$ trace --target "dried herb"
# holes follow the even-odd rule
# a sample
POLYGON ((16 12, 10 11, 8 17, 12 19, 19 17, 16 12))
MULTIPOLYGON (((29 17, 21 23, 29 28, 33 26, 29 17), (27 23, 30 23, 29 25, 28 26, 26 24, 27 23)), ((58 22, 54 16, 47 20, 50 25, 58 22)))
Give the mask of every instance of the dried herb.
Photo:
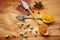
POLYGON ((38 1, 37 3, 35 0, 35 4, 34 7, 38 9, 40 9, 43 5, 41 4, 43 3, 38 1))

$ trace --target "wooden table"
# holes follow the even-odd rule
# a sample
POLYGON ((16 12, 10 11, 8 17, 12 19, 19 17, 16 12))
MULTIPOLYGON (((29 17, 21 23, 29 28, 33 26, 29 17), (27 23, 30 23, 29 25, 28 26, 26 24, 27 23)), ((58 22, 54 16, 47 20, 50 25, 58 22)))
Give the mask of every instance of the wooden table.
MULTIPOLYGON (((20 5, 20 0, 0 0, 0 33, 1 35, 0 35, 0 40, 5 40, 4 38, 2 38, 5 34, 8 34, 8 33, 11 34, 12 32, 19 32, 20 31, 20 28, 18 26, 21 22, 19 20, 16 19, 16 17, 17 15, 20 14, 20 11, 21 13, 25 13, 25 14, 28 13, 28 12, 25 13, 25 10, 22 9, 21 10, 18 8, 18 10, 17 10, 18 5, 20 5), (23 11, 22 10, 23 10, 23 11), (22 11, 22 12, 21 11, 22 11)), ((44 36, 38 35, 38 37, 36 38, 34 37, 34 35, 33 36, 31 36, 25 40, 60 40, 60 0, 42 0, 43 1, 42 4, 44 5, 45 10, 47 10, 47 12, 54 16, 54 19, 55 19, 54 23, 49 26, 48 31, 50 32, 49 37, 43 37, 44 36)), ((16 33, 16 36, 17 36, 16 38, 10 38, 9 40, 19 40, 20 39, 20 36, 16 33)), ((32 0, 31 1, 29 0, 29 3, 28 0, 25 0, 29 5, 34 4, 34 2, 35 0, 34 1, 32 0), (32 1, 32 2, 31 2, 32 1)), ((41 0, 39 0, 40 2, 41 0)), ((37 0, 36 0, 37 1, 37 0)))

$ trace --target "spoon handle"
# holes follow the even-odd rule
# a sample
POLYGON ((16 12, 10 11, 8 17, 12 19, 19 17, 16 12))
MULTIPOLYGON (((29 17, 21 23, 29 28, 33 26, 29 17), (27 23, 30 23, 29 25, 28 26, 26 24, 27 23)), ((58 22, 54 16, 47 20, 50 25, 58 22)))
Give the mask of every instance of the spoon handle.
POLYGON ((37 24, 41 24, 37 21, 37 19, 33 14, 29 8, 28 10, 33 17, 37 23, 37 24))
MULTIPOLYGON (((31 17, 26 16, 25 19, 33 19, 35 18, 31 17)), ((35 19, 42 20, 41 18, 37 18, 35 19)))

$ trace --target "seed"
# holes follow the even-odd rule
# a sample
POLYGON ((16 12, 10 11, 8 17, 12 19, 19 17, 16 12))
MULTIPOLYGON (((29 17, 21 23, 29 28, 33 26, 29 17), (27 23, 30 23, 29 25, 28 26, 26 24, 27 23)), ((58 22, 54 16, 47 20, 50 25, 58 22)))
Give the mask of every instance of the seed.
POLYGON ((29 28, 32 30, 34 28, 29 28))
POLYGON ((29 23, 25 23, 23 26, 23 27, 25 30, 27 26, 28 28, 30 24, 29 23))
POLYGON ((27 34, 27 30, 24 30, 24 34, 27 34))
POLYGON ((31 25, 29 24, 26 26, 29 27, 31 25))
POLYGON ((30 34, 32 31, 30 28, 29 30, 30 34))
POLYGON ((38 31, 34 31, 37 33, 38 33, 38 31))
POLYGON ((33 13, 35 12, 33 11, 32 11, 33 13))
POLYGON ((25 22, 25 20, 22 21, 25 22))
POLYGON ((25 24, 20 25, 23 26, 25 24))
POLYGON ((31 33, 33 31, 28 31, 31 33))
POLYGON ((16 34, 14 33, 11 34, 13 35, 11 36, 16 37, 16 34))
POLYGON ((19 32, 19 35, 23 36, 25 34, 23 32, 19 32))
POLYGON ((37 13, 40 14, 40 12, 37 13))
POLYGON ((10 37, 10 35, 8 34, 6 35, 5 36, 6 39, 10 37))
POLYGON ((27 27, 23 28, 26 29, 26 28, 27 27))
POLYGON ((24 35, 24 38, 28 38, 28 36, 26 35, 24 35))
POLYGON ((33 28, 34 27, 30 27, 31 31, 33 28))
POLYGON ((37 35, 34 36, 37 37, 37 35))
POLYGON ((27 14, 28 17, 30 14, 27 14))

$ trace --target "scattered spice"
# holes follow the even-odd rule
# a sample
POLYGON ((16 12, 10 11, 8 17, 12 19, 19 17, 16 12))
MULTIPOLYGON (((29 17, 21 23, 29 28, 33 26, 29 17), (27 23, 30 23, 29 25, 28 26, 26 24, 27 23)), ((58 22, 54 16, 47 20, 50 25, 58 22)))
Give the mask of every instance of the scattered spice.
POLYGON ((27 27, 23 28, 26 29, 26 28, 27 27))
POLYGON ((27 14, 28 17, 30 14, 27 14))
POLYGON ((28 36, 26 35, 24 35, 24 38, 28 38, 28 36))
POLYGON ((30 26, 30 24, 29 23, 25 23, 23 26, 24 29, 27 29, 25 28, 30 26))
POLYGON ((37 35, 34 36, 37 37, 37 35))
POLYGON ((43 3, 38 1, 37 3, 35 0, 35 4, 34 7, 38 9, 40 9, 43 5, 41 4, 43 3))
POLYGON ((19 32, 19 35, 22 36, 25 34, 23 32, 19 32))
POLYGON ((40 14, 40 12, 37 13, 40 14))
POLYGON ((29 30, 30 34, 32 31, 30 28, 29 30))
POLYGON ((38 33, 38 31, 34 31, 37 33, 38 33))
POLYGON ((8 34, 4 36, 6 37, 5 38, 7 39, 11 36, 8 34))
POLYGON ((12 36, 15 37, 16 37, 15 33, 12 33, 12 36))
POLYGON ((22 27, 24 24, 21 24, 22 27))
POLYGON ((32 30, 34 28, 31 27, 30 29, 32 30))
POLYGON ((23 31, 25 35, 29 32, 26 30, 23 31))

